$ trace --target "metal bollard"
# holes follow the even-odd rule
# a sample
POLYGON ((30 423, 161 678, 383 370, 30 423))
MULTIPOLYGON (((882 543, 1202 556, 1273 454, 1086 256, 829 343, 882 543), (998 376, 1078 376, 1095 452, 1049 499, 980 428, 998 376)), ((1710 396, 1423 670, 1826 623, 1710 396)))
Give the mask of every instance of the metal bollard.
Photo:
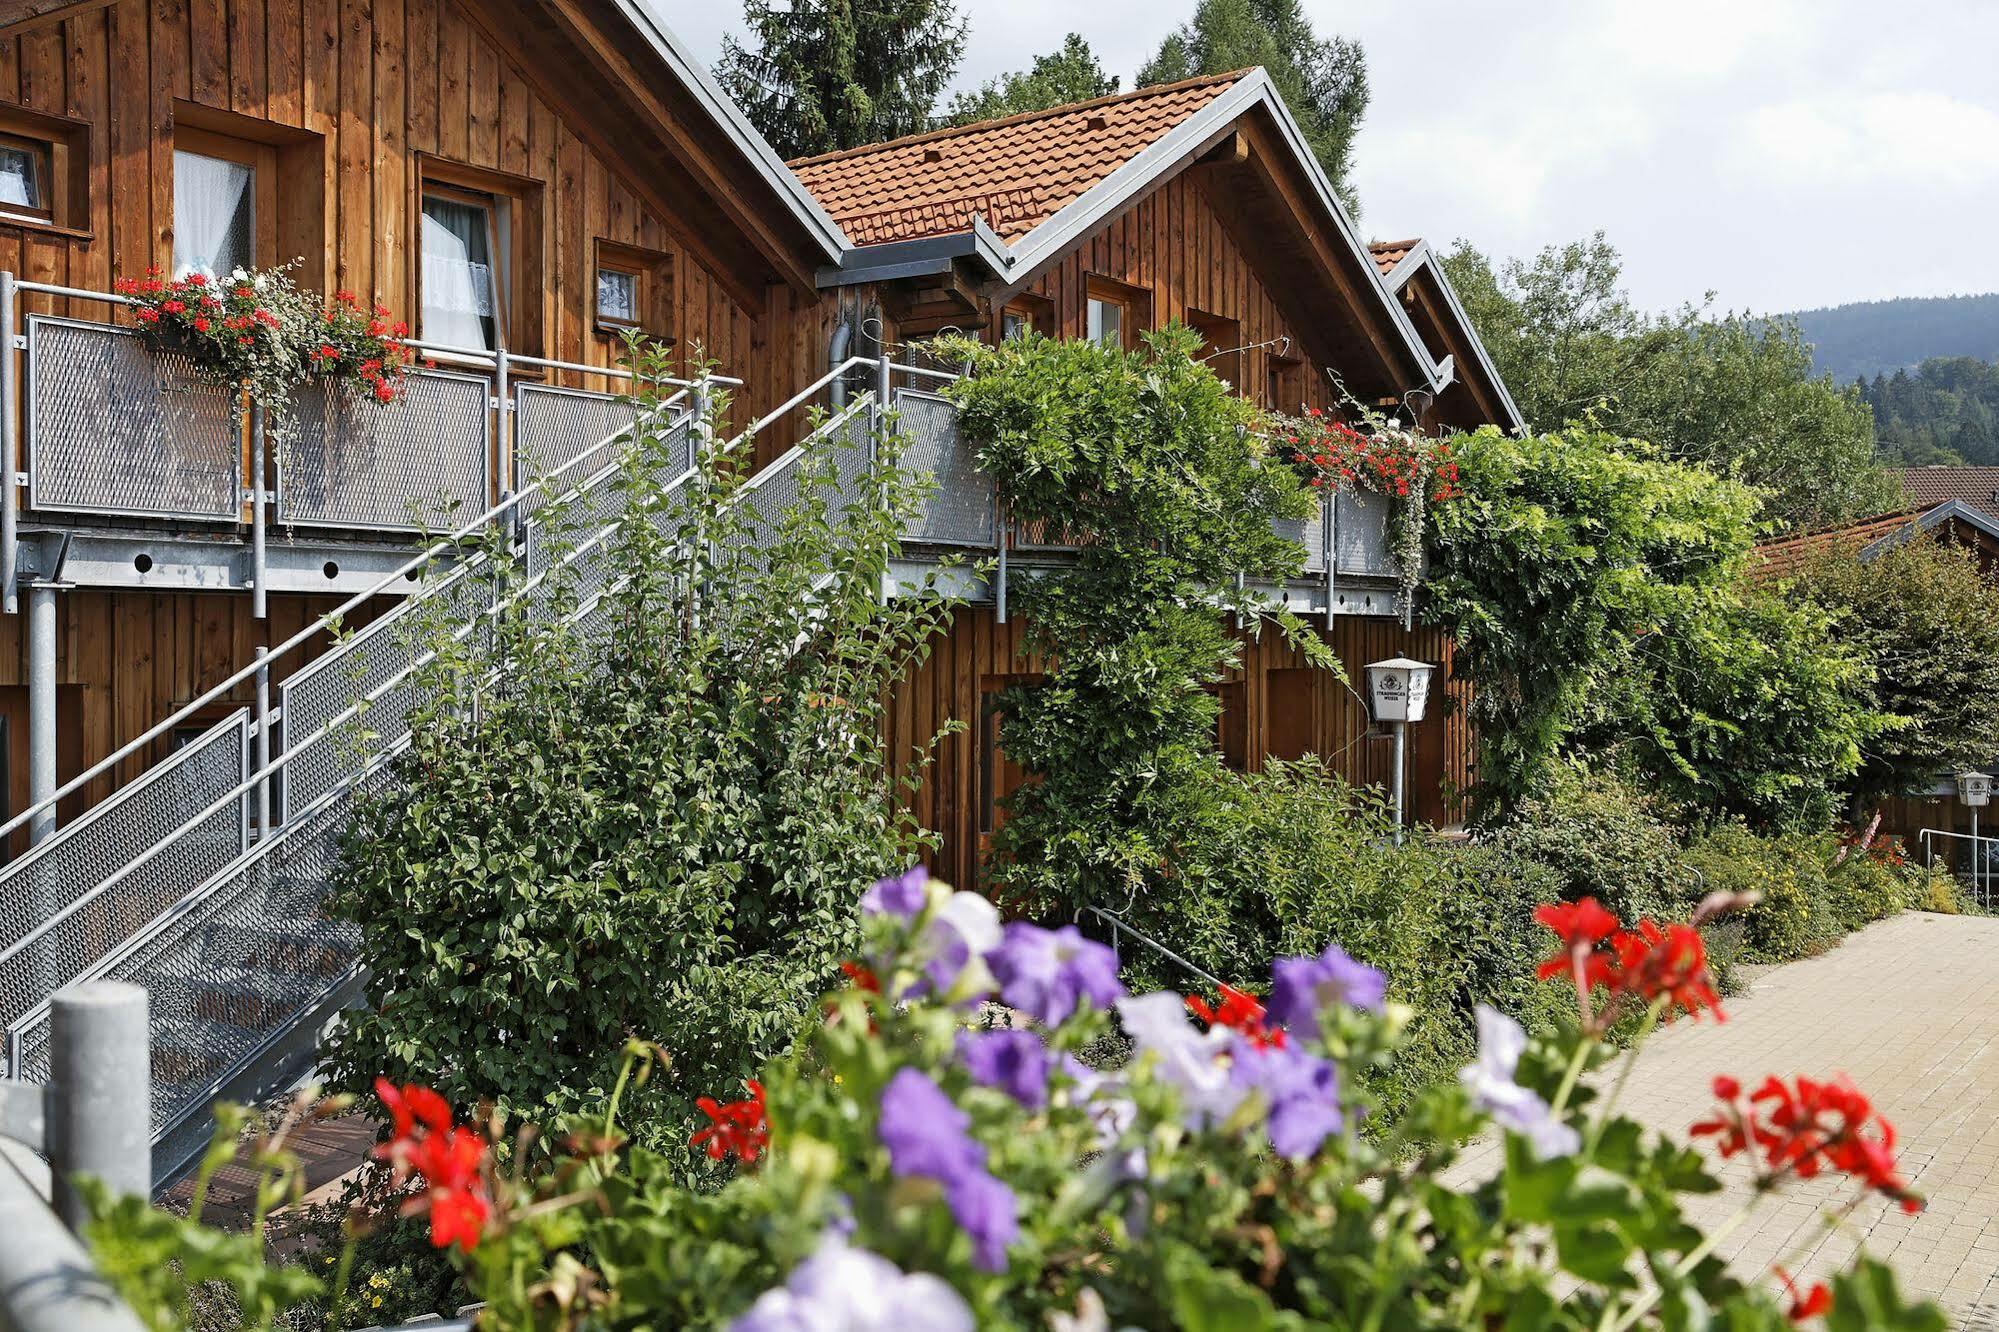
POLYGON ((96 1176, 114 1193, 149 1196, 152 1184, 149 1028, 147 992, 139 986, 101 980, 57 992, 51 1003, 51 1085, 47 1132, 55 1211, 72 1230, 80 1229, 88 1214, 72 1183, 78 1173, 96 1176))

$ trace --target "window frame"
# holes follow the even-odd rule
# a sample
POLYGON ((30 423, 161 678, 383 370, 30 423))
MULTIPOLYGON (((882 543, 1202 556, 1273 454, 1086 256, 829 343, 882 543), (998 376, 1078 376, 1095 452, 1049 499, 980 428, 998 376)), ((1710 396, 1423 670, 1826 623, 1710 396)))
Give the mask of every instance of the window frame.
POLYGON ((1192 307, 1188 307, 1185 317, 1186 323, 1202 336, 1203 344, 1195 357, 1228 382, 1239 396, 1249 396, 1244 382, 1248 357, 1241 320, 1192 307))
POLYGON ((1010 318, 1020 320, 1025 328, 1045 336, 1052 336, 1054 303, 1047 297, 1029 293, 1021 293, 1001 303, 993 326, 995 343, 1003 343, 1008 340, 1006 321, 1010 318))
MULTIPOLYGON (((488 248, 492 269, 493 332, 494 346, 486 354, 516 350, 510 345, 512 262, 506 247, 510 218, 503 221, 502 210, 508 200, 487 192, 425 179, 420 186, 416 219, 418 238, 414 276, 417 288, 414 306, 418 341, 426 339, 424 283, 425 256, 422 245, 424 206, 432 198, 483 211, 488 248)), ((434 353, 441 359, 454 359, 453 353, 434 353)))
POLYGON ((1148 289, 1097 274, 1088 274, 1084 283, 1083 336, 1088 341, 1091 304, 1096 303, 1121 307, 1119 346, 1126 352, 1140 346, 1139 338, 1151 327, 1152 294, 1148 289))
MULTIPOLYGON (((490 206, 505 208, 505 224, 501 225, 497 210, 493 215, 498 244, 494 258, 501 271, 495 285, 505 323, 496 326, 496 337, 512 356, 546 356, 544 300, 545 185, 538 179, 471 165, 422 151, 415 154, 416 168, 410 173, 408 225, 411 262, 407 265, 405 307, 413 311, 418 340, 422 341, 422 250, 423 198, 433 193, 448 197, 453 190, 484 198, 490 206)), ((442 364, 482 365, 476 358, 431 353, 442 364)), ((537 378, 539 368, 521 365, 514 373, 519 378, 537 378)), ((594 314, 594 288, 590 308, 594 314)))
POLYGON ((598 336, 610 340, 620 339, 629 331, 636 331, 665 346, 674 346, 673 263, 670 254, 599 237, 596 241, 589 289, 591 326, 598 336), (633 275, 636 280, 634 296, 635 319, 629 322, 603 316, 597 306, 597 274, 606 269, 633 275))
MULTIPOLYGON (((267 267, 276 262, 278 227, 277 189, 278 153, 276 146, 200 126, 177 123, 173 128, 170 147, 172 154, 182 152, 246 166, 253 172, 252 194, 253 216, 249 268, 267 267)), ((174 218, 173 245, 179 244, 179 218, 174 218)), ((178 269, 178 259, 169 254, 169 270, 178 269)))
POLYGON ((33 180, 44 201, 44 207, 0 202, 0 216, 54 224, 56 215, 56 192, 54 161, 57 146, 48 140, 0 130, 0 149, 9 148, 18 149, 28 153, 33 164, 33 180))
POLYGON ((43 182, 48 208, 32 210, 19 205, 0 205, 0 226, 9 226, 85 240, 92 239, 90 207, 90 125, 82 120, 11 106, 0 107, 0 138, 35 153, 44 174, 43 182))

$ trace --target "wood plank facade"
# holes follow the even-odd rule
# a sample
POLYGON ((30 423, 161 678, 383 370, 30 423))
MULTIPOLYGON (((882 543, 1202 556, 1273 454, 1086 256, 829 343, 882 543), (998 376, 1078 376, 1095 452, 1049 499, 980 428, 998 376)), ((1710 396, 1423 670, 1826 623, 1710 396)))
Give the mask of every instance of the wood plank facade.
MULTIPOLYGON (((936 330, 905 315, 920 300, 915 283, 815 287, 825 257, 779 192, 746 164, 689 88, 633 40, 615 6, 587 0, 116 0, 59 7, 0 35, 0 130, 46 139, 54 203, 43 218, 0 209, 0 267, 31 281, 108 291, 116 279, 175 267, 177 151, 249 163, 257 173, 256 265, 297 261, 303 286, 371 297, 421 327, 426 196, 488 201, 498 324, 513 351, 605 368, 615 363, 618 341, 598 320, 598 270, 608 257, 644 277, 644 330, 671 341, 683 371, 702 357, 746 381, 732 408, 739 426, 822 373, 835 326, 847 323, 859 354, 936 330)), ((1336 379, 1386 403, 1414 380, 1369 266, 1311 221, 1309 191, 1264 119, 1246 117, 1239 130, 1172 168, 1060 253, 975 293, 993 337, 1016 312, 1056 337, 1087 336, 1091 299, 1124 301, 1126 335, 1176 319, 1203 329, 1219 372, 1260 403, 1289 410, 1337 407, 1336 379)), ((243 592, 168 593, 75 589, 58 594, 59 780, 66 780, 335 604, 328 598, 272 595, 270 620, 254 621, 243 592)), ((975 882, 982 821, 1013 775, 980 739, 982 698, 1006 677, 1040 669, 1018 655, 1019 629, 976 607, 965 611, 893 704, 891 744, 905 754, 953 718, 970 729, 946 741, 915 803, 919 818, 945 836, 940 867, 975 882)), ((1248 643, 1242 668, 1225 685, 1224 744, 1249 768, 1268 755, 1320 754, 1356 781, 1386 780, 1387 741, 1370 736, 1356 695, 1266 638, 1248 643)), ((1448 823, 1470 771, 1462 710, 1449 708, 1412 735, 1412 813, 1448 823)), ((0 701, 9 810, 26 805, 25 623, 0 616, 0 701)), ((1447 663, 1450 645, 1434 632, 1344 617, 1326 632, 1357 684, 1365 661, 1398 654, 1447 663)), ((105 319, 105 306, 30 295, 25 311, 105 319)), ((759 464, 787 444, 797 416, 759 441, 759 464)), ((547 371, 549 382, 599 387, 568 371, 547 371)))

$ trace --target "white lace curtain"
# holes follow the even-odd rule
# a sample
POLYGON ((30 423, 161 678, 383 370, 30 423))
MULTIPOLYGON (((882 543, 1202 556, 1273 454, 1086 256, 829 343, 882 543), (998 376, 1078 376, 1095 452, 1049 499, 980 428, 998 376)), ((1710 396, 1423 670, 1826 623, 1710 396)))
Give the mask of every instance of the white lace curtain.
POLYGON ((0 147, 0 204, 31 208, 46 208, 47 204, 40 196, 34 155, 29 150, 13 147, 0 147))
POLYGON ((496 347, 495 295, 488 211, 478 205, 429 195, 423 202, 422 237, 422 336, 429 342, 491 350, 496 347))
POLYGON ((239 267, 249 268, 254 263, 255 208, 254 171, 249 165, 185 151, 174 152, 174 277, 198 271, 212 277, 225 275, 239 267))

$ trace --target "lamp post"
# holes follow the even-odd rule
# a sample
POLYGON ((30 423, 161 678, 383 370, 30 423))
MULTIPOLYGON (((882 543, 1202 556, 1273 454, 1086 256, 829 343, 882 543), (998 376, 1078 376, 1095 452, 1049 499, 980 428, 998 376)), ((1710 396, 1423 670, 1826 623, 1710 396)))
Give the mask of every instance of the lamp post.
POLYGON ((1391 725, 1394 738, 1391 790, 1398 846, 1403 839, 1406 750, 1406 731, 1409 723, 1421 721, 1425 715, 1433 665, 1406 658, 1398 657, 1366 665, 1371 703, 1375 719, 1391 725))
POLYGON ((1993 779, 1992 775, 1974 771, 1965 771, 1957 774, 1957 785, 1960 801, 1971 810, 1971 839, 1973 843, 1972 874, 1974 893, 1983 898, 1983 868, 1979 832, 1979 809, 1990 802, 1993 779))

